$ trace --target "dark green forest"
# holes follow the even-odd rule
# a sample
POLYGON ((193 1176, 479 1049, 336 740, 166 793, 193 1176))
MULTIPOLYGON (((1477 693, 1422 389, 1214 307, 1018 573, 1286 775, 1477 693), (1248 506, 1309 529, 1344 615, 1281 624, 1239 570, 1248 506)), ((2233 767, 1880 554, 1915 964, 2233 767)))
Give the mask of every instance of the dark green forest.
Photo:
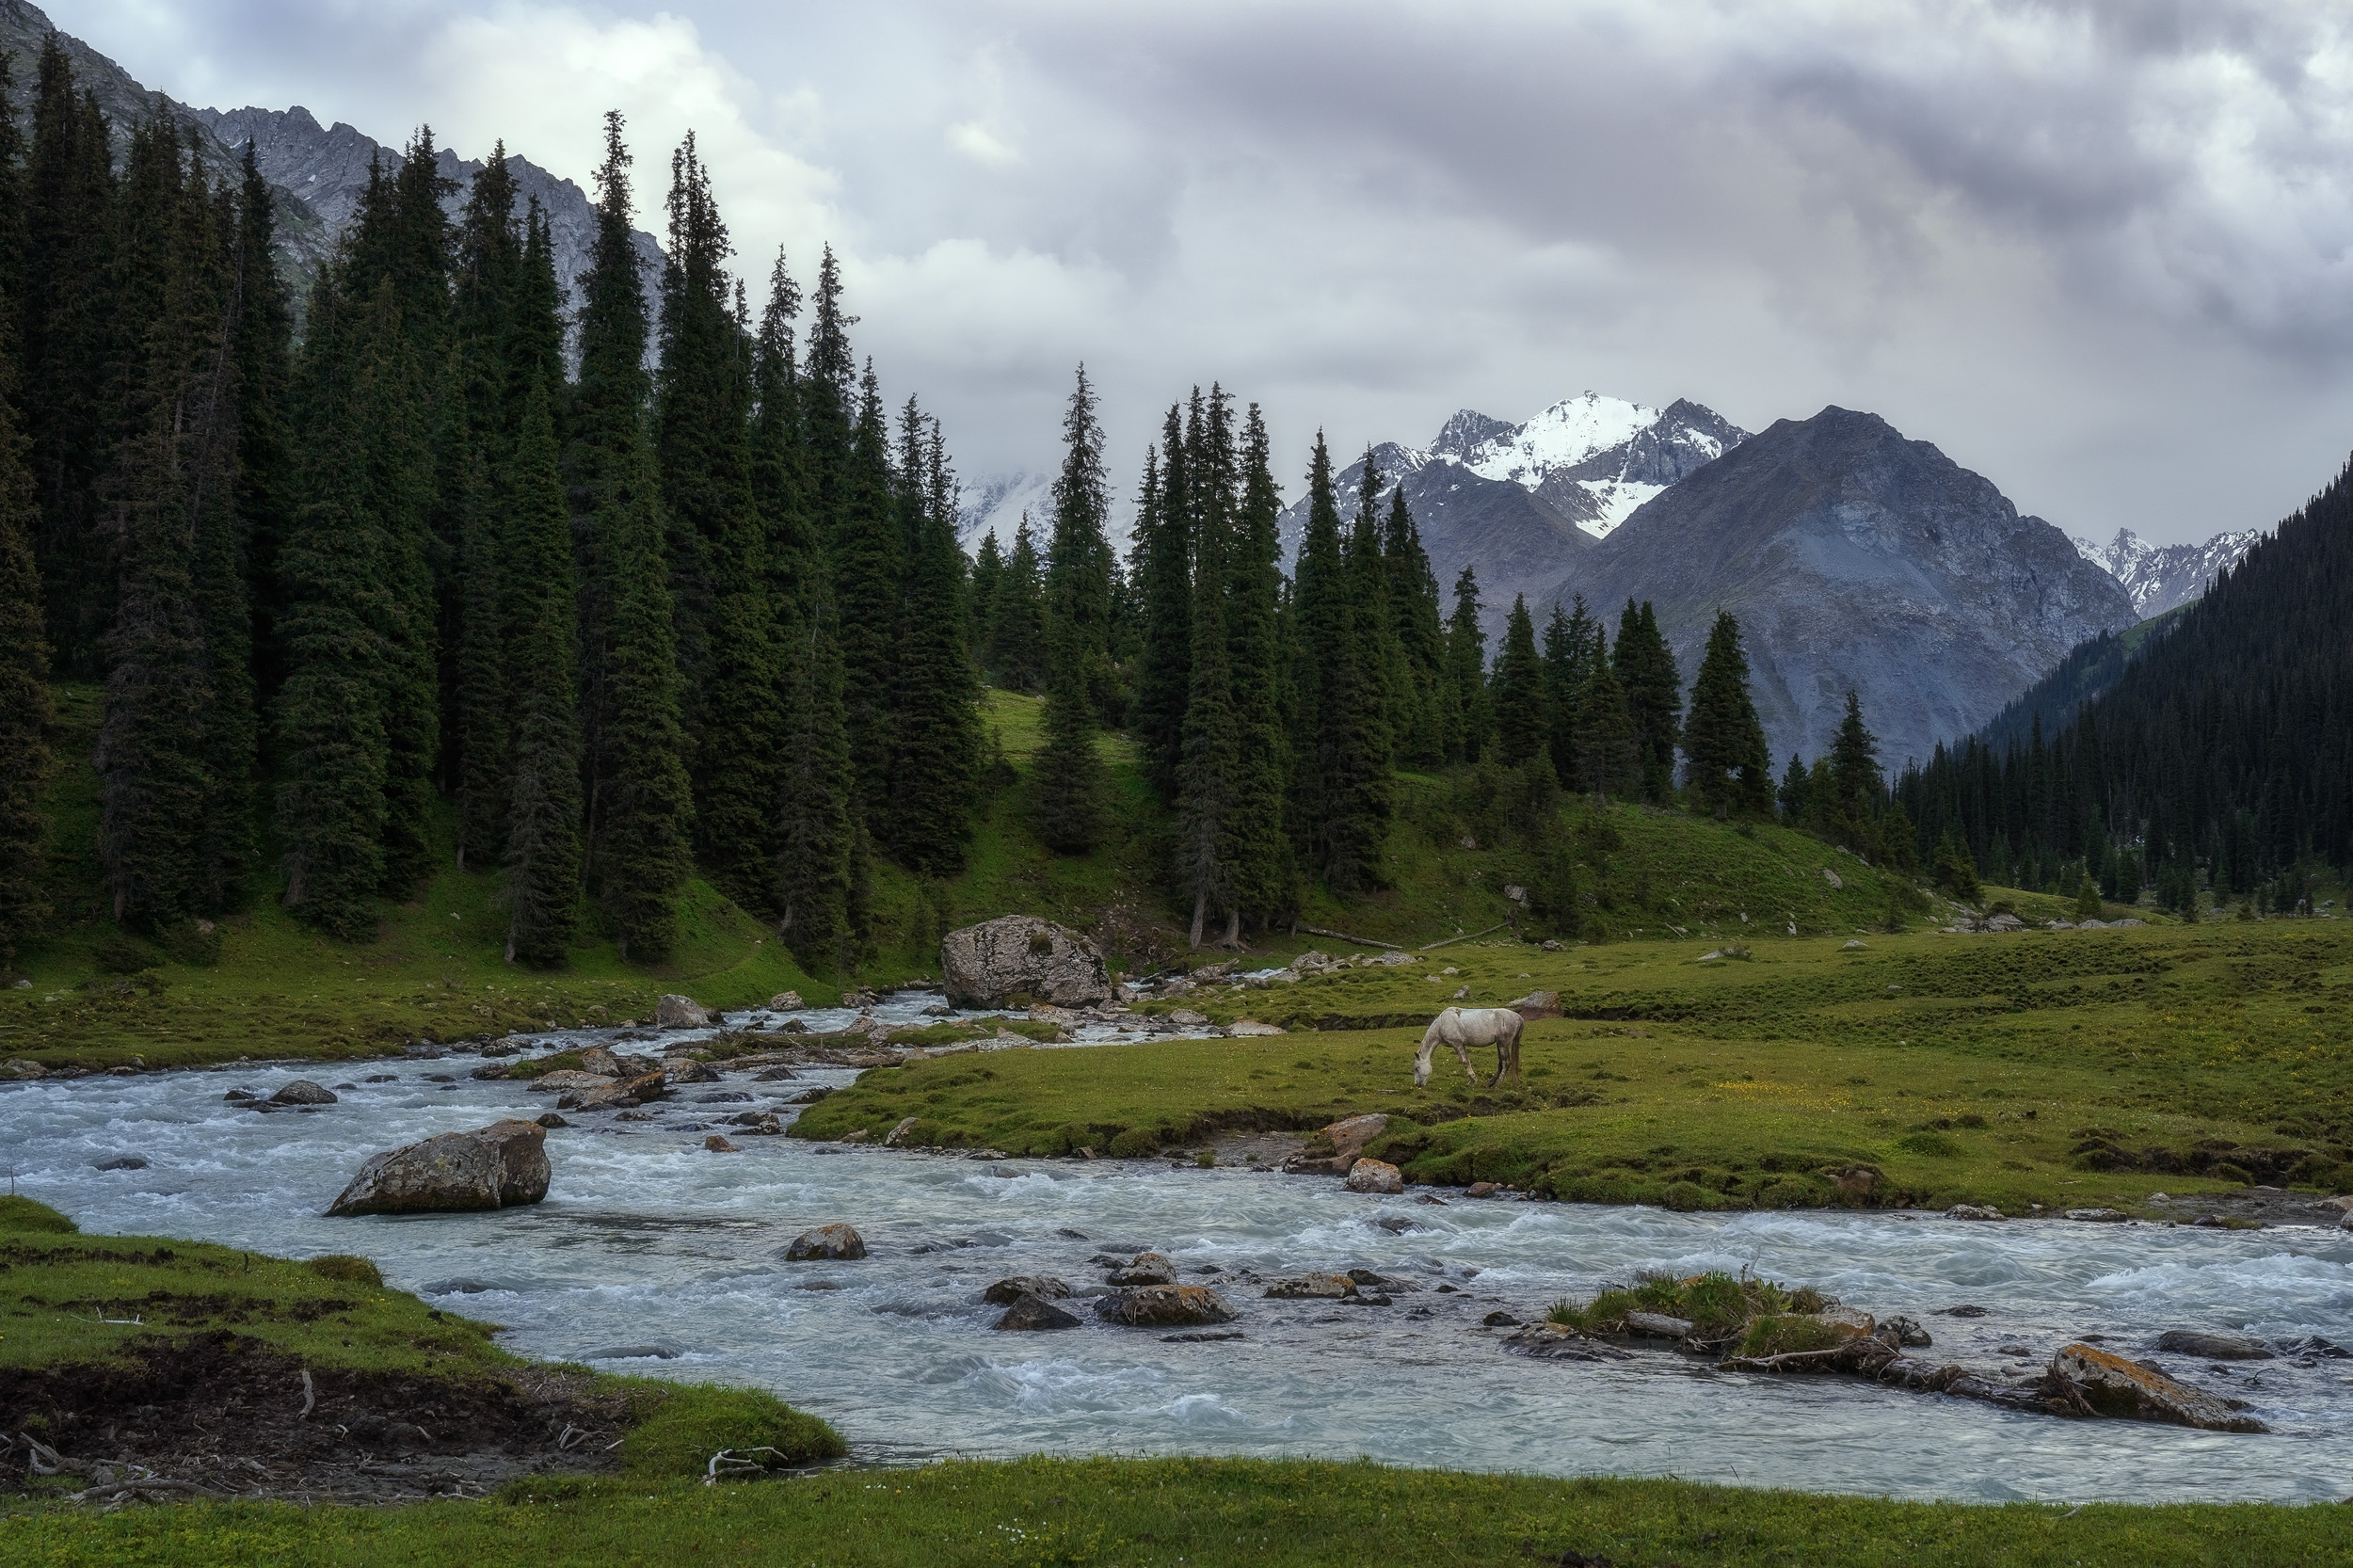
MULTIPOLYGON (((1769 809, 1769 775, 1734 623, 1721 626, 1685 723, 1680 678, 1647 606, 1626 605, 1613 638, 1581 603, 1537 630, 1521 603, 1491 662, 1471 571, 1443 600, 1407 508, 1376 470, 1344 498, 1320 437, 1305 472, 1313 520, 1294 572, 1281 570, 1275 462, 1261 416, 1215 387, 1175 405, 1144 469, 1132 552, 1118 558, 1095 391, 1078 372, 1048 517, 968 563, 959 548, 946 435, 912 397, 887 409, 875 369, 853 351, 840 273, 828 250, 806 292, 778 256, 756 314, 692 136, 670 158, 666 257, 650 317, 632 248, 633 164, 618 115, 608 116, 594 264, 571 310, 557 286, 547 222, 495 152, 453 220, 429 130, 373 178, 344 243, 298 296, 271 267, 271 198, 248 158, 241 183, 208 184, 194 147, 159 117, 110 153, 111 127, 54 45, 36 64, 26 138, 2 111, 0 585, 7 733, 0 735, 0 936, 11 949, 43 929, 39 863, 53 681, 101 686, 99 853, 109 913, 124 929, 158 936, 268 897, 331 936, 360 942, 435 870, 435 813, 454 810, 458 863, 502 878, 510 961, 552 965, 588 929, 648 962, 667 952, 691 872, 768 921, 812 973, 851 970, 866 953, 877 864, 953 879, 993 774, 975 704, 983 681, 1042 694, 1044 744, 1029 789, 1039 838, 1065 856, 1095 850, 1110 809, 1096 736, 1128 729, 1176 832, 1165 889, 1198 945, 1285 921, 1311 884, 1345 896, 1379 887, 1397 769, 1464 769, 1470 792, 1540 851, 1556 838, 1562 789, 1668 802, 1683 745, 1695 801, 1721 813, 1769 809)), ((1531 905, 1553 931, 1577 924, 1566 847, 1531 905)))
POLYGON ((1961 846, 1990 880, 2065 890, 2086 876, 2126 903, 2149 888, 2160 906, 2195 915, 2202 890, 2217 905, 2236 900, 2250 913, 2310 911, 2316 878, 2353 869, 2353 469, 2348 469, 2219 579, 2203 598, 2147 631, 2136 648, 2113 638, 2088 645, 1985 735, 1937 752, 1899 780, 1895 794, 1919 824, 1922 841, 1961 846), (2060 725, 2045 727, 2046 697, 2075 681, 2105 687, 2060 725))
POLYGON ((1890 787, 1853 701, 1830 754, 1772 777, 1737 621, 1721 616, 1688 690, 1649 605, 1513 607, 1491 650, 1474 571, 1441 587, 1402 496, 1370 459, 1349 495, 1320 435, 1305 460, 1306 531, 1289 574, 1276 533, 1284 488, 1261 412, 1215 385, 1174 402, 1143 465, 1123 557, 1095 388, 1077 372, 1048 514, 964 556, 946 432, 911 396, 888 407, 828 249, 805 288, 779 255, 755 305, 692 136, 670 155, 655 311, 631 239, 637 184, 621 118, 608 114, 593 264, 571 301, 557 285, 549 224, 495 152, 454 217, 428 129, 372 182, 340 250, 295 284, 272 266, 272 198, 248 159, 241 180, 211 184, 193 144, 160 117, 119 137, 56 49, 0 82, 0 950, 42 936, 44 808, 59 683, 99 689, 97 856, 113 920, 155 936, 272 898, 321 933, 360 943, 450 855, 501 881, 510 961, 549 967, 590 933, 649 963, 672 950, 687 879, 697 872, 772 928, 809 973, 849 973, 872 954, 878 869, 948 881, 964 872, 978 813, 1013 775, 988 749, 977 705, 984 683, 1041 696, 1043 744, 1023 788, 1036 837, 1058 855, 1091 855, 1117 824, 1097 737, 1124 731, 1170 824, 1162 892, 1196 947, 1285 926, 1314 888, 1344 899, 1380 889, 1401 773, 1449 776, 1453 796, 1524 853, 1528 916, 1548 936, 1579 926, 1568 797, 1630 800, 1726 819, 1773 816, 1964 896, 1987 880, 2189 904, 2198 886, 2295 909, 2316 869, 2348 862, 2343 481, 2134 657, 2102 644, 2070 663, 2080 690, 2105 689, 2052 737, 2039 720, 1945 750, 1890 787))

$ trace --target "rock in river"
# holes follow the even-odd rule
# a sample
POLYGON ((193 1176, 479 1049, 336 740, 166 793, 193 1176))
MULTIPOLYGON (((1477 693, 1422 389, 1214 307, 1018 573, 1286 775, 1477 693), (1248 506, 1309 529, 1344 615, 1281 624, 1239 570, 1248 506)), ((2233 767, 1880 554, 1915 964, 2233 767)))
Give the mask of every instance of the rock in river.
POLYGON ((338 1096, 313 1080, 296 1080, 282 1086, 269 1097, 269 1104, 286 1106, 312 1106, 338 1103, 338 1096))
POLYGON ((1035 1294, 1023 1294, 1015 1298, 1007 1309, 992 1327, 1001 1331, 1047 1331, 1081 1327, 1081 1320, 1052 1302, 1035 1294))
POLYGON ((1273 1281, 1265 1291, 1266 1297, 1277 1299, 1340 1299, 1354 1295, 1356 1283, 1347 1275, 1332 1273, 1309 1273, 1273 1281))
POLYGON ((544 1129, 533 1122, 506 1119, 477 1130, 444 1134, 371 1157, 327 1211, 329 1216, 394 1213, 472 1211, 536 1203, 545 1196, 550 1178, 544 1129))
POLYGON ((663 1097, 666 1092, 665 1075, 659 1070, 635 1078, 608 1083, 581 1096, 575 1108, 588 1112, 630 1109, 663 1097))
POLYGON ((2157 1340, 2157 1350, 2195 1356, 2206 1360, 2266 1360, 2275 1358, 2273 1351, 2263 1340, 2242 1336, 2181 1330, 2163 1333, 2157 1340))
POLYGON ((845 1223, 832 1223, 803 1233, 794 1239, 784 1255, 787 1261, 824 1260, 853 1260, 867 1257, 867 1249, 858 1232, 845 1223))
POLYGON ((2267 1430, 2255 1418, 2235 1413, 2224 1401, 2111 1352, 2076 1342, 2055 1352, 2050 1372, 2073 1384, 2092 1410, 2104 1416, 2169 1423, 2213 1431, 2260 1432, 2267 1430))
POLYGON ((1116 1324, 1136 1327, 1195 1326, 1234 1321, 1239 1314, 1212 1288, 1197 1286, 1167 1285, 1131 1288, 1098 1299, 1097 1316, 1116 1324))
POLYGON ((1049 1301, 1065 1298, 1071 1293, 1068 1286, 1061 1279, 1048 1276, 1010 1276, 991 1284, 984 1293, 983 1300, 992 1304, 1010 1305, 1024 1295, 1040 1297, 1049 1301))
POLYGON ((1395 1194, 1403 1192, 1402 1174, 1397 1166, 1381 1160, 1367 1158, 1356 1160, 1350 1170, 1345 1184, 1349 1192, 1380 1194, 1395 1194))
POLYGON ((1044 1001, 1064 1007, 1083 1007, 1110 1000, 1112 986, 1101 953, 1082 935, 1052 922, 1028 916, 1010 915, 949 933, 942 940, 943 988, 952 1006, 973 1008, 1021 1006, 1044 1001))
POLYGON ((664 994, 657 1001, 656 1026, 664 1029, 706 1027, 717 1022, 716 1015, 683 995, 664 994))
POLYGON ((1173 1261, 1163 1255, 1153 1251, 1139 1252, 1128 1264, 1109 1273, 1107 1277, 1109 1284, 1119 1287, 1139 1287, 1170 1286, 1176 1284, 1176 1269, 1173 1261))

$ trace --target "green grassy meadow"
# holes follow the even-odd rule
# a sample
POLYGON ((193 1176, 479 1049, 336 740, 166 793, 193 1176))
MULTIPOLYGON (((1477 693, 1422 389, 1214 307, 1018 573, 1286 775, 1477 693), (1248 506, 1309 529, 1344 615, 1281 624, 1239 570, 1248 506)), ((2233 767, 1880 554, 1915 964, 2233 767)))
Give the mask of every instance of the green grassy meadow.
POLYGON ((503 1564, 1064 1565, 1442 1563, 1466 1565, 1609 1563, 1614 1568, 1742 1568, 1813 1563, 1894 1568, 1983 1565, 2318 1564, 2353 1555, 2353 1507, 1962 1505, 1709 1487, 1672 1480, 1568 1480, 1403 1470, 1369 1464, 1225 1460, 1031 1460, 1010 1463, 950 1463, 916 1470, 849 1470, 715 1487, 634 1480, 519 1481, 491 1501, 367 1510, 269 1504, 185 1504, 97 1518, 46 1507, 0 1512, 0 1557, 46 1568, 88 1564, 503 1564))
POLYGON ((941 1058, 870 1074, 806 1112, 794 1132, 822 1139, 920 1117, 907 1141, 1040 1155, 1179 1150, 1243 1128, 1309 1128, 1363 1111, 1401 1117, 1372 1151, 1426 1182, 1494 1180, 1572 1200, 1658 1203, 1680 1208, 1781 1208, 1852 1203, 2140 1208, 2153 1192, 2225 1192, 2261 1178, 2333 1192, 2353 1186, 2353 928, 2335 921, 2271 921, 2009 935, 1880 934, 1753 942, 1749 958, 1703 961, 1703 941, 1628 942, 1547 953, 1527 944, 1465 944, 1396 968, 1363 968, 1264 989, 1232 988, 1183 1000, 1223 1022, 1249 1017, 1292 1028, 1289 1034, 941 1058), (1527 1026, 1521 1088, 1468 1083, 1449 1052, 1440 1053, 1428 1090, 1411 1085, 1419 1030, 1392 1020, 1425 1018, 1465 986, 1470 1004, 1497 1004, 1539 988, 1559 991, 1566 1016, 1527 1026), (1828 1173, 1862 1165, 1880 1173, 1867 1200, 1834 1187, 1828 1173))

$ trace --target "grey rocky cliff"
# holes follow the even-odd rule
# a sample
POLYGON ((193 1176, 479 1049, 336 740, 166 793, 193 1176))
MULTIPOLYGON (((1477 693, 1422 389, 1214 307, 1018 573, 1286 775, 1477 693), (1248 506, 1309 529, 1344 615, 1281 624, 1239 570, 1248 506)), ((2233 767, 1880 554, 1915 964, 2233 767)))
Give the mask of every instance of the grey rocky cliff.
MULTIPOLYGON (((375 160, 388 177, 405 165, 402 154, 343 121, 324 128, 308 109, 298 105, 282 111, 249 106, 229 111, 207 108, 193 111, 193 117, 238 156, 248 140, 254 144, 257 167, 275 186, 296 193, 320 218, 330 242, 339 238, 356 217, 375 160)), ((591 199, 581 186, 510 152, 507 161, 517 185, 518 217, 528 201, 536 198, 549 218, 558 280, 571 309, 581 305, 580 282, 592 264, 597 219, 591 199)), ((442 203, 454 220, 460 214, 486 162, 460 158, 452 149, 440 148, 436 160, 438 172, 455 185, 442 203)), ((633 231, 649 316, 658 316, 658 286, 664 255, 653 234, 633 231)))
POLYGON ((1644 504, 1545 597, 1583 595, 1597 611, 1613 615, 1628 597, 1653 601, 1688 688, 1719 608, 1740 618, 1757 707, 1779 771, 1793 749, 1810 759, 1826 751, 1850 685, 1858 691, 1890 771, 1982 726, 2082 640, 2137 619, 2126 591, 2042 519, 2021 516, 1992 483, 1873 415, 1829 407, 1809 420, 1779 422, 1644 504))

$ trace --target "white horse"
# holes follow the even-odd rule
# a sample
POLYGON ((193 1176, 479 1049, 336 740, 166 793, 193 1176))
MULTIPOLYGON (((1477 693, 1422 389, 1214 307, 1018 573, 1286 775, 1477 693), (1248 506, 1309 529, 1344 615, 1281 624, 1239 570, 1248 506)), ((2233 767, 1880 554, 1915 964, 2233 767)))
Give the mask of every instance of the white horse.
POLYGON ((1426 1086, 1431 1074, 1434 1050, 1442 1044, 1451 1046, 1474 1086, 1478 1080, 1470 1063, 1470 1048, 1494 1045, 1497 1052, 1497 1067, 1487 1087, 1493 1088, 1508 1072, 1515 1082, 1523 1081, 1519 1052, 1524 1019, 1512 1008, 1466 1009, 1448 1006, 1430 1025, 1419 1046, 1416 1063, 1415 1083, 1417 1088, 1426 1086))

